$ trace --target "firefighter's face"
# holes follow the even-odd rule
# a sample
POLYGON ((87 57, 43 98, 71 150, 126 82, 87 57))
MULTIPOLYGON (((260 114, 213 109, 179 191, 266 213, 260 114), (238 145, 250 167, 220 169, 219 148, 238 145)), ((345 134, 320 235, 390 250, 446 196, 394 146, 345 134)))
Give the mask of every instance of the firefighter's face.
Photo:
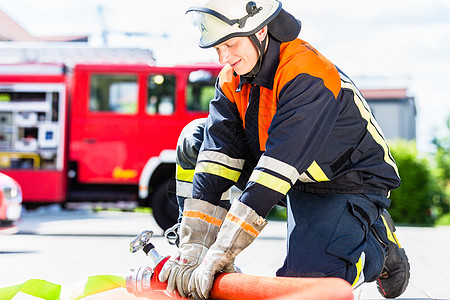
POLYGON ((255 65, 258 59, 258 53, 250 38, 246 37, 236 37, 228 40, 220 44, 215 47, 219 57, 219 62, 222 64, 229 64, 238 75, 243 75, 251 71, 255 65))
MULTIPOLYGON (((259 53, 255 46, 249 37, 234 37, 214 47, 218 53, 219 59, 220 64, 229 64, 237 74, 242 75, 249 73, 254 67, 258 61, 259 53)), ((257 38, 261 41, 265 38, 267 25, 256 34, 257 38)))

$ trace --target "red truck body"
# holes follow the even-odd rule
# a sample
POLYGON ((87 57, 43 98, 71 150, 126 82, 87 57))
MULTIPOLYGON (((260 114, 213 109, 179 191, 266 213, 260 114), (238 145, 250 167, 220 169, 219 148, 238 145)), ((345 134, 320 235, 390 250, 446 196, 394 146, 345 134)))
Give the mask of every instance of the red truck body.
POLYGON ((156 66, 144 64, 115 64, 77 64, 71 69, 62 64, 32 64, 0 65, 0 171, 17 180, 22 187, 24 204, 62 203, 77 201, 134 201, 160 211, 160 220, 171 219, 163 227, 168 227, 174 220, 174 208, 173 181, 175 170, 175 150, 178 137, 185 124, 197 118, 206 117, 209 102, 214 96, 214 83, 220 69, 220 65, 156 66))

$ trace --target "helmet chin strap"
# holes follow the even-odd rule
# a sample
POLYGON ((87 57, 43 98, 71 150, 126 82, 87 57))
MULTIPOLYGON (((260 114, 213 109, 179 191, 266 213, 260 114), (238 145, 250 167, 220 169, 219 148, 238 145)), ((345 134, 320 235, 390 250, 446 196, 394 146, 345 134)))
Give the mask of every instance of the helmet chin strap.
POLYGON ((267 37, 268 35, 265 36, 264 40, 260 42, 256 36, 257 35, 253 34, 249 36, 249 37, 253 43, 256 49, 259 53, 258 59, 255 65, 251 71, 241 76, 246 77, 255 77, 259 72, 261 68, 265 53, 265 50, 267 41, 267 37))

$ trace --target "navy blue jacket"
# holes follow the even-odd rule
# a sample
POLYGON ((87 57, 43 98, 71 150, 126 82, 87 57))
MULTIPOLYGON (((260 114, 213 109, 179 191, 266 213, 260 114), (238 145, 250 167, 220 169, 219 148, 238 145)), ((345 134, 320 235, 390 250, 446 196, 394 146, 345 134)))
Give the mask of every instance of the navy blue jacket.
MULTIPOLYGON (((271 39, 260 71, 254 79, 236 75, 228 64, 223 68, 216 84, 216 96, 211 102, 205 130, 205 138, 198 159, 194 177, 193 197, 218 204, 222 193, 238 181, 244 168, 250 168, 251 172, 240 200, 264 216, 292 187, 311 193, 367 193, 387 196, 389 191, 399 186, 400 182, 397 167, 382 133, 365 100, 349 78, 309 44, 299 39, 284 43, 271 39)), ((389 206, 388 200, 383 206, 389 206)))

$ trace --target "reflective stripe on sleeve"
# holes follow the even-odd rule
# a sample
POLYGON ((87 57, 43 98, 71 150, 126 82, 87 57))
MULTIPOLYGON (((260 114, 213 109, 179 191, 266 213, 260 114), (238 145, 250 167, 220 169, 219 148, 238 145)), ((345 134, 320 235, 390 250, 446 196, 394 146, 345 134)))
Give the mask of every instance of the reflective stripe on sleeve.
POLYGON ((284 195, 288 192, 291 187, 291 184, 287 181, 286 181, 275 176, 258 170, 254 170, 251 175, 249 179, 249 181, 255 182, 273 190, 280 193, 284 195))
POLYGON ((260 231, 259 231, 250 224, 241 219, 234 215, 230 213, 228 213, 226 219, 231 222, 232 222, 243 229, 245 231, 251 235, 256 238, 259 235, 260 231))
POLYGON ((236 159, 229 156, 223 153, 222 153, 215 151, 203 151, 201 152, 200 152, 197 160, 198 162, 205 161, 210 161, 219 163, 227 166, 232 168, 242 170, 243 166, 244 166, 245 160, 243 159, 236 159))
POLYGON ((229 189, 225 192, 223 193, 221 199, 219 200, 229 201, 231 198, 231 188, 229 189))
POLYGON ((199 163, 198 163, 195 169, 196 174, 197 173, 207 173, 219 176, 230 180, 234 182, 237 182, 241 173, 240 171, 237 171, 215 163, 207 162, 201 162, 199 163))
MULTIPOLYGON (((190 198, 192 197, 193 189, 193 184, 188 182, 178 181, 177 179, 176 184, 176 195, 179 196, 183 197, 190 198)), ((219 200, 230 200, 231 198, 231 188, 227 190, 227 191, 223 193, 221 199, 219 200)))
POLYGON ((187 182, 193 182, 194 173, 194 169, 183 169, 182 167, 177 164, 176 169, 176 180, 179 180, 187 182))
POLYGON ((262 155, 258 163, 257 167, 265 168, 270 170, 290 179, 291 183, 294 184, 300 176, 296 168, 284 162, 268 156, 262 155))
POLYGON ((329 179, 317 163, 316 161, 312 161, 314 162, 309 166, 307 170, 311 176, 312 176, 315 181, 320 182, 325 181, 329 181, 329 179))
POLYGON ((192 197, 193 189, 193 184, 189 182, 179 181, 177 179, 176 184, 176 195, 179 196, 184 197, 188 197, 188 198, 192 197))
POLYGON ((222 223, 222 220, 206 214, 199 211, 184 211, 183 213, 183 217, 187 217, 199 219, 203 220, 208 223, 216 226, 220 227, 222 223))
POLYGON ((302 172, 304 173, 300 174, 299 179, 301 182, 310 183, 316 182, 314 180, 309 177, 306 173, 307 172, 302 172))

